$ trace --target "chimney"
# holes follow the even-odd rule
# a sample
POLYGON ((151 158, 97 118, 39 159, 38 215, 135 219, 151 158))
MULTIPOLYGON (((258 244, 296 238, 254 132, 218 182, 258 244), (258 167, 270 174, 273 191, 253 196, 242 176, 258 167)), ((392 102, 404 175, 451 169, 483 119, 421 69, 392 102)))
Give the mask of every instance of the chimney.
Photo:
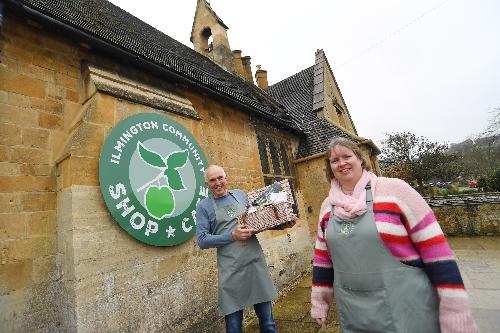
POLYGON ((253 79, 251 67, 251 58, 250 56, 246 56, 241 58, 244 71, 244 74, 243 79, 249 82, 253 83, 253 79))
POLYGON ((233 50, 232 52, 234 60, 235 68, 235 74, 239 76, 241 78, 245 79, 245 73, 242 61, 242 59, 241 55, 242 51, 240 50, 233 50))
POLYGON ((255 75, 255 79, 258 87, 264 90, 268 88, 267 71, 262 69, 261 70, 261 65, 257 65, 257 69, 255 75))

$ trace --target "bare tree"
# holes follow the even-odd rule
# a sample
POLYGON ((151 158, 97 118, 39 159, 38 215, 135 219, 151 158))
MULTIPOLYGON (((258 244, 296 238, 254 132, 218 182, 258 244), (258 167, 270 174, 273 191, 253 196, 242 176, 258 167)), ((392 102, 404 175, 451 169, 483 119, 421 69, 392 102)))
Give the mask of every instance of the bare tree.
POLYGON ((386 133, 387 138, 382 143, 381 165, 384 166, 384 173, 391 176, 401 178, 410 183, 416 183, 419 189, 423 191, 423 183, 432 179, 439 179, 445 181, 451 180, 458 176, 463 170, 461 161, 456 154, 447 153, 448 145, 444 143, 433 142, 422 136, 418 137, 412 133, 408 132, 402 133, 386 133))

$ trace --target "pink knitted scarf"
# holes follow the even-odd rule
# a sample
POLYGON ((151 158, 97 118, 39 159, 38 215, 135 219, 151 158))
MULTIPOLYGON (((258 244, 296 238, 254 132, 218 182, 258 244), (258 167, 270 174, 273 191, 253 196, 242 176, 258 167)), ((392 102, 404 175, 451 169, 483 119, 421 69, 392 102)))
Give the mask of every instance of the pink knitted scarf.
POLYGON ((377 176, 371 172, 364 170, 354 189, 352 195, 347 195, 342 192, 340 185, 336 179, 332 179, 331 184, 331 188, 329 194, 329 200, 331 205, 335 207, 334 212, 335 215, 342 219, 350 219, 357 216, 360 216, 367 212, 366 197, 366 191, 365 187, 370 181, 372 193, 374 193, 377 179, 377 176))

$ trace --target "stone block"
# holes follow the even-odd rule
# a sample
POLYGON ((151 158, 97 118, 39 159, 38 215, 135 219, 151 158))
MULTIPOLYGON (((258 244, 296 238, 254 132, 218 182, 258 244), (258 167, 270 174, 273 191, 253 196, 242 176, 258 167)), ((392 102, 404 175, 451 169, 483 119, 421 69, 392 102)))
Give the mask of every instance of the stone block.
POLYGON ((42 211, 38 212, 28 213, 26 219, 26 229, 27 237, 30 238, 34 236, 44 236, 55 235, 56 221, 55 211, 42 211))
POLYGON ((19 66, 19 62, 16 60, 12 58, 0 54, 0 66, 9 71, 14 72, 14 73, 18 71, 19 66))
POLYGON ((87 121, 95 123, 102 124, 110 126, 114 126, 114 120, 116 108, 116 98, 112 96, 102 94, 98 93, 96 98, 95 105, 91 105, 86 111, 87 111, 85 116, 87 121))
POLYGON ((34 258, 32 262, 33 267, 32 276, 33 281, 36 281, 37 284, 41 283, 50 282, 54 281, 60 277, 56 263, 56 256, 50 254, 50 256, 38 258, 34 258))
MULTIPOLYGON (((72 189, 72 213, 73 217, 78 218, 85 218, 90 217, 90 218, 106 216, 106 218, 111 217, 110 213, 109 213, 102 196, 99 186, 73 186, 72 189)), ((97 219, 94 223, 95 225, 103 223, 97 219)))
POLYGON ((39 126, 43 128, 59 130, 63 130, 64 128, 64 124, 63 117, 52 114, 51 114, 44 112, 40 112, 39 117, 39 126))
POLYGON ((46 149, 49 145, 49 136, 50 132, 46 129, 30 128, 22 128, 22 142, 25 147, 46 149))
POLYGON ((16 176, 20 174, 20 171, 19 164, 15 163, 5 162, 0 162, 0 176, 16 176))
POLYGON ((97 157, 95 158, 80 157, 72 156, 71 159, 71 185, 84 185, 99 186, 99 180, 98 176, 99 174, 98 170, 99 166, 99 161, 97 157))
POLYGON ((20 173, 24 175, 42 176, 46 176, 51 175, 51 166, 48 164, 21 164, 20 167, 20 173))
POLYGON ((62 101, 58 100, 44 99, 35 98, 31 98, 30 101, 31 108, 40 110, 53 114, 60 116, 64 115, 63 114, 63 105, 62 101))
POLYGON ((15 214, 9 213, 2 213, 0 216, 0 240, 13 239, 21 239, 26 237, 26 222, 27 218, 26 214, 22 214, 16 213, 15 214))
POLYGON ((27 127, 38 127, 38 112, 27 108, 22 108, 5 104, 0 104, 0 118, 2 122, 14 124, 18 126, 27 127))
POLYGON ((58 169, 58 173, 59 175, 57 179, 58 183, 58 191, 68 188, 72 184, 72 180, 71 165, 70 158, 66 158, 60 162, 57 167, 58 169))
POLYGON ((160 260, 158 264, 158 278, 163 279, 181 271, 184 271, 187 267, 186 263, 188 259, 188 256, 185 252, 184 254, 176 255, 160 260))
POLYGON ((5 145, 18 145, 22 143, 21 130, 18 126, 14 125, 15 124, 0 123, 0 144, 5 145))
POLYGON ((56 245, 55 237, 51 236, 45 237, 46 236, 34 237, 28 239, 12 240, 4 241, 4 246, 6 250, 6 256, 9 261, 18 261, 27 260, 44 257, 50 255, 55 255, 57 250, 56 245))
POLYGON ((33 177, 29 176, 0 176, 0 192, 24 192, 31 191, 33 184, 33 177))
POLYGON ((17 60, 20 63, 30 63, 33 58, 33 54, 31 49, 30 51, 30 49, 17 44, 18 43, 5 43, 2 49, 2 52, 6 57, 17 60))
POLYGON ((15 193, 0 193, 0 213, 11 213, 20 212, 21 210, 21 194, 15 193))
POLYGON ((82 106, 78 103, 68 102, 70 101, 65 101, 63 109, 64 115, 64 128, 66 132, 70 132, 75 125, 81 121, 82 114, 83 110, 82 106))
POLYGON ((40 38, 42 38, 43 45, 47 48, 53 51, 55 53, 56 51, 58 55, 61 54, 66 54, 70 56, 77 56, 77 49, 73 46, 74 44, 67 43, 64 39, 55 38, 54 39, 52 35, 44 35, 40 38))
POLYGON ((8 104, 9 98, 9 93, 5 91, 0 91, 0 103, 4 104, 8 104))
POLYGON ((100 125, 93 124, 86 122, 79 127, 73 137, 70 139, 69 148, 72 155, 92 157, 98 157, 100 154, 104 140, 104 128, 100 125))
POLYGON ((79 94, 77 91, 70 89, 66 89, 66 92, 65 99, 69 101, 75 102, 79 102, 80 99, 79 94))
POLYGON ((33 177, 33 185, 32 190, 36 192, 52 192, 56 190, 56 178, 52 176, 35 176, 37 177, 33 177))
POLYGON ((55 79, 56 84, 63 86, 70 89, 76 89, 77 85, 78 82, 76 78, 74 78, 62 73, 56 72, 55 77, 56 81, 55 79))
POLYGON ((86 278, 97 275, 102 273, 104 268, 107 272, 117 271, 124 266, 124 261, 122 255, 108 255, 101 258, 97 261, 95 257, 88 258, 84 259, 80 259, 76 261, 75 274, 77 279, 86 278))
POLYGON ((52 70, 37 66, 30 63, 23 63, 19 64, 20 72, 34 78, 47 82, 55 82, 55 72, 52 70))
POLYGON ((49 151, 35 148, 13 147, 11 152, 12 156, 11 160, 20 163, 35 164, 49 164, 49 151))
POLYGON ((2 69, 0 69, 0 89, 28 96, 41 98, 45 98, 46 94, 46 86, 45 82, 37 79, 32 78, 22 74, 13 73, 2 69))
POLYGON ((0 162, 4 162, 9 161, 9 151, 7 146, 1 145, 0 146, 0 162))
POLYGON ((54 130, 52 131, 51 132, 51 140, 50 138, 51 146, 51 161, 57 161, 61 158, 68 140, 69 135, 66 132, 54 130))
POLYGON ((15 93, 8 93, 8 100, 7 104, 15 106, 24 107, 29 107, 30 104, 29 97, 15 93))
POLYGON ((22 194, 22 203, 24 211, 30 212, 39 211, 43 211, 54 210, 56 205, 56 194, 51 192, 46 193, 26 193, 22 194))
POLYGON ((37 49, 34 53, 32 63, 33 65, 47 69, 56 71, 57 72, 60 68, 62 64, 58 63, 57 55, 55 54, 54 50, 44 49, 37 49))
POLYGON ((0 296, 14 290, 24 289, 31 286, 32 282, 32 264, 31 260, 25 260, 17 262, 4 264, 0 264, 0 296))
POLYGON ((65 87, 58 85, 57 85, 54 83, 48 82, 46 86, 46 92, 48 97, 50 98, 59 99, 63 99, 65 94, 65 87))

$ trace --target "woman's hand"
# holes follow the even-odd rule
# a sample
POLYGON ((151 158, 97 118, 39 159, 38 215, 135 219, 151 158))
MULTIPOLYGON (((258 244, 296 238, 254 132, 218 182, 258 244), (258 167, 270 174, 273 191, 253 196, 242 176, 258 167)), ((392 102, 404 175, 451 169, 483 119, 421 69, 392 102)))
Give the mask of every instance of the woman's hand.
POLYGON ((284 229, 288 228, 292 228, 297 222, 298 218, 297 218, 296 214, 292 214, 292 219, 289 221, 285 223, 284 229))
POLYGON ((326 322, 326 318, 315 318, 316 321, 318 325, 323 326, 326 322))

